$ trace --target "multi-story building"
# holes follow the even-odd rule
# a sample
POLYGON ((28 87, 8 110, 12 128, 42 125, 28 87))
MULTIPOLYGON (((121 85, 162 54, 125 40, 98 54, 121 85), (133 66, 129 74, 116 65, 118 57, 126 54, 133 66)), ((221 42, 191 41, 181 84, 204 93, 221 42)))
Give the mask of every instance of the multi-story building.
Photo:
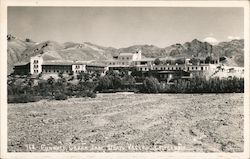
POLYGON ((141 51, 136 51, 136 53, 121 53, 117 56, 114 56, 112 60, 106 60, 105 63, 107 65, 110 67, 115 67, 132 66, 133 62, 137 60, 141 60, 142 56, 141 58, 141 51))
POLYGON ((185 58, 184 63, 180 64, 173 59, 161 59, 166 62, 156 65, 155 62, 156 58, 142 58, 141 51, 137 51, 134 53, 121 53, 117 56, 110 60, 105 60, 100 62, 105 64, 95 63, 92 61, 78 61, 56 60, 44 60, 42 55, 35 56, 31 58, 29 63, 15 65, 14 69, 14 73, 19 74, 31 73, 32 74, 37 75, 41 73, 58 73, 60 72, 77 74, 81 72, 98 72, 104 75, 107 70, 119 70, 123 69, 133 71, 138 71, 145 74, 150 71, 157 73, 159 77, 168 78, 175 75, 179 76, 192 77, 193 74, 206 73, 209 77, 213 77, 217 76, 221 78, 231 76, 244 77, 244 67, 238 67, 224 66, 218 62, 220 60, 213 60, 208 63, 205 62, 205 59, 201 59, 193 65, 190 59, 185 58))
POLYGON ((42 73, 45 74, 65 73, 69 73, 78 74, 81 72, 98 72, 102 74, 106 74, 105 73, 108 69, 109 68, 105 65, 91 63, 90 61, 79 61, 59 60, 44 60, 42 55, 38 55, 30 58, 30 62, 24 63, 19 63, 14 66, 14 74, 27 74, 38 75, 42 73))
POLYGON ((30 73, 33 74, 40 74, 42 71, 43 58, 42 55, 38 55, 38 56, 31 57, 30 62, 30 73))

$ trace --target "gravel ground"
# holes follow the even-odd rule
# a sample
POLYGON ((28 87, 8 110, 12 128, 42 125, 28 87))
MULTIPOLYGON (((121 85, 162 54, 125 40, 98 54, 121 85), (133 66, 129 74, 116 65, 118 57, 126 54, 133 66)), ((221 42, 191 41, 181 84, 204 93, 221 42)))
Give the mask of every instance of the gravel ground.
POLYGON ((96 99, 86 98, 74 98, 63 101, 49 101, 43 100, 35 103, 21 104, 8 104, 8 151, 13 152, 58 152, 62 151, 83 152, 137 152, 160 151, 171 152, 175 151, 182 152, 242 152, 244 143, 243 134, 243 94, 131 94, 122 93, 118 94, 98 94, 96 99))

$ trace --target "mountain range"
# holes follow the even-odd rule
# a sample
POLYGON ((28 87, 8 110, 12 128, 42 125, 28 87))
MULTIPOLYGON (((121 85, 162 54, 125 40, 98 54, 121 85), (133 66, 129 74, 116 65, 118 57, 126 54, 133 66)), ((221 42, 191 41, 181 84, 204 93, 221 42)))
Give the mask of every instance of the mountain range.
POLYGON ((176 58, 183 57, 190 58, 194 57, 201 58, 206 58, 207 56, 211 56, 214 58, 224 57, 224 61, 225 65, 236 66, 244 66, 244 39, 237 40, 237 39, 226 42, 221 42, 216 45, 212 45, 206 42, 198 41, 200 40, 195 39, 190 42, 187 42, 183 44, 178 43, 162 48, 152 45, 134 45, 129 47, 123 48, 104 47, 99 45, 93 44, 89 42, 77 43, 73 42, 59 43, 55 41, 47 41, 39 43, 35 42, 30 39, 21 39, 17 38, 12 35, 7 35, 8 45, 7 53, 8 57, 8 74, 12 73, 14 64, 22 62, 28 62, 31 57, 39 54, 43 54, 44 60, 76 60, 80 61, 95 60, 99 61, 108 59, 112 59, 113 56, 118 54, 122 52, 134 52, 140 49, 144 57, 172 57, 176 58))

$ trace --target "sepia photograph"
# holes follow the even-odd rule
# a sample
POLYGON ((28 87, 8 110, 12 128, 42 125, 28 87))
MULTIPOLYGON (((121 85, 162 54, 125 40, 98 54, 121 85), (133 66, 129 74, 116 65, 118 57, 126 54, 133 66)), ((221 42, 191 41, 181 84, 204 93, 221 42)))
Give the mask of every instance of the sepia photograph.
POLYGON ((249 90, 246 84, 249 62, 247 57, 249 52, 244 52, 250 39, 245 34, 246 17, 245 7, 221 7, 205 6, 201 7, 183 6, 101 6, 96 5, 78 6, 22 6, 7 6, 6 52, 0 52, 6 54, 6 109, 7 153, 44 153, 48 152, 65 153, 106 153, 174 153, 237 154, 246 152, 246 139, 245 116, 246 94, 249 90))

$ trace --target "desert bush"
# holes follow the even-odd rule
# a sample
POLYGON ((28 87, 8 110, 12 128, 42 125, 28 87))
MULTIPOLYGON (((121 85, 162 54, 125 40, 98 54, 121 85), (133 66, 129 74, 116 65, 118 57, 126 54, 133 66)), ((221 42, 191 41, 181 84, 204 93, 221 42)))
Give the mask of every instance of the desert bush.
POLYGON ((55 94, 55 97, 53 97, 57 100, 66 100, 68 98, 67 95, 66 95, 63 93, 59 93, 55 94))

